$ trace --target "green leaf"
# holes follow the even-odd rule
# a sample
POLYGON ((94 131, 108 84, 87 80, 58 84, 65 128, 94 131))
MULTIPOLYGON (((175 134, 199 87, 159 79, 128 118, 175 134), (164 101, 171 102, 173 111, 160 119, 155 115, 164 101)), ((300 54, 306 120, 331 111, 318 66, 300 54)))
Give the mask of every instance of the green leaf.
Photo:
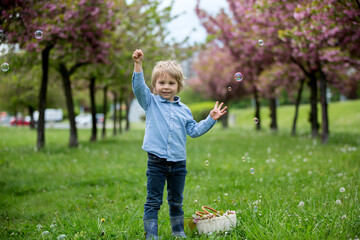
POLYGON ((195 228, 196 230, 196 223, 194 222, 192 217, 187 217, 186 219, 185 217, 184 224, 186 227, 187 225, 192 232, 195 228))

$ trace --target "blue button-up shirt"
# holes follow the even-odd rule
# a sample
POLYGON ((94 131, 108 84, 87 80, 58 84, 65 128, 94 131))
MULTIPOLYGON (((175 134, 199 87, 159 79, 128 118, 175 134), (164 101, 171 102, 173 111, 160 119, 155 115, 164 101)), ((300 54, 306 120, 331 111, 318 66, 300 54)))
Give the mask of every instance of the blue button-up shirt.
POLYGON ((156 155, 161 158, 165 158, 169 161, 181 161, 186 160, 186 134, 194 138, 203 135, 217 122, 209 116, 198 123, 194 120, 190 110, 186 105, 180 102, 180 97, 175 96, 173 103, 157 95, 151 93, 145 82, 143 73, 133 72, 132 83, 133 91, 141 107, 145 110, 146 118, 146 126, 144 139, 142 149, 148 152, 156 155))

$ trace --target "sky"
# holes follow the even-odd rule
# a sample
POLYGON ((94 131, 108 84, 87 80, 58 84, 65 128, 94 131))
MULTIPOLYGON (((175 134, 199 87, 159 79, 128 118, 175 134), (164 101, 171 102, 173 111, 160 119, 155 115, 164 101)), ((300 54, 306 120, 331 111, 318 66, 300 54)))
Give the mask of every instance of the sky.
MULTIPOLYGON (((167 25, 170 35, 167 39, 170 40, 174 38, 176 42, 180 42, 188 35, 190 36, 189 41, 190 44, 197 42, 200 43, 205 42, 206 38, 206 31, 201 25, 200 21, 195 13, 195 9, 197 0, 175 0, 172 11, 172 16, 185 12, 167 25), (192 32, 195 27, 196 31, 192 32)), ((203 9, 209 13, 214 14, 219 13, 221 8, 227 8, 227 0, 200 0, 200 8, 203 9)), ((162 4, 168 7, 172 0, 164 0, 162 4)))

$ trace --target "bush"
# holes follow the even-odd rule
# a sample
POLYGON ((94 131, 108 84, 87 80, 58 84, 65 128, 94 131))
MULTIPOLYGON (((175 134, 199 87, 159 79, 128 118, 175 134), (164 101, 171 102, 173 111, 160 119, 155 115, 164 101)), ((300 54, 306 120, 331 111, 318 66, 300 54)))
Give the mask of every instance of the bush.
POLYGON ((181 98, 181 102, 182 102, 187 105, 189 104, 200 103, 205 101, 209 101, 212 99, 206 98, 204 97, 189 86, 185 86, 185 88, 180 92, 178 96, 181 98))
POLYGON ((210 110, 212 110, 214 107, 214 102, 210 101, 206 101, 206 102, 195 103, 187 106, 191 109, 191 111, 193 116, 196 121, 198 122, 206 118, 209 114, 210 110))

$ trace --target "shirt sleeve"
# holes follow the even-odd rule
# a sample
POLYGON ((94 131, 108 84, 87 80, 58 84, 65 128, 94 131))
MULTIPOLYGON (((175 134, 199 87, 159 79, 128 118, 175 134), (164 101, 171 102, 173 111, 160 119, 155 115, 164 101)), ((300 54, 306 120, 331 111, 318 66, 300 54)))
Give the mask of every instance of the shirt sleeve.
POLYGON ((150 90, 146 84, 144 79, 143 72, 140 73, 134 72, 132 78, 132 85, 134 94, 138 101, 141 107, 145 110, 146 110, 150 102, 151 96, 151 94, 150 90))
MULTIPOLYGON (((190 137, 195 138, 200 136, 204 134, 212 128, 216 122, 215 120, 210 117, 210 115, 208 115, 206 119, 203 120, 198 123, 192 118, 191 120, 190 119, 186 125, 186 129, 187 133, 190 137)), ((192 115, 190 116, 192 117, 192 115)))

